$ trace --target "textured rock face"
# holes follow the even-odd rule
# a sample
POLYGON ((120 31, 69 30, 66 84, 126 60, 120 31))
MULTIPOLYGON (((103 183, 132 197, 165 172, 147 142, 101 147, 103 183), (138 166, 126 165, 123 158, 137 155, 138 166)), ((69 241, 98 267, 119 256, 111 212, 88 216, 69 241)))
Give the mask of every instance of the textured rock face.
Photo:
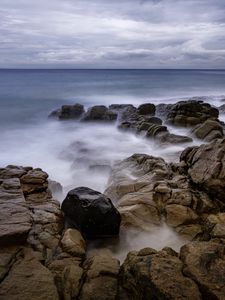
POLYGON ((82 289, 80 297, 81 300, 89 300, 94 299, 105 300, 105 299, 109 300, 113 300, 117 298, 118 284, 118 277, 120 265, 118 260, 111 257, 107 255, 97 255, 85 261, 84 265, 85 275, 85 282, 82 289))
POLYGON ((20 184, 20 180, 17 178, 11 178, 7 179, 0 180, 0 205, 1 209, 0 218, 0 242, 1 246, 5 245, 15 244, 19 244, 25 242, 27 238, 32 225, 32 219, 28 208, 26 204, 25 200, 20 184))
POLYGON ((211 107, 211 105, 202 101, 190 100, 188 101, 182 101, 170 106, 167 108, 167 112, 166 119, 168 123, 176 125, 189 127, 190 126, 194 126, 198 124, 202 123, 209 119, 217 119, 219 114, 219 112, 217 108, 211 107))
POLYGON ((199 147, 189 148, 185 150, 181 155, 181 161, 185 162, 188 169, 188 173, 190 177, 193 182, 213 196, 215 200, 217 199, 224 203, 225 181, 225 139, 219 139, 207 145, 202 145, 199 147))
POLYGON ((224 257, 225 249, 225 245, 220 243, 212 242, 197 242, 195 243, 187 244, 181 248, 180 257, 184 264, 183 273, 197 283, 204 299, 225 299, 225 255, 224 257))
POLYGON ((178 299, 202 299, 198 287, 194 281, 183 275, 182 270, 183 265, 181 261, 173 250, 167 249, 157 252, 149 247, 138 252, 130 252, 121 268, 120 277, 120 283, 123 289, 123 293, 127 294, 127 299, 156 299, 158 300, 169 299, 173 300, 178 299))
POLYGON ((34 257, 30 251, 22 249, 19 254, 16 261, 13 265, 8 275, 2 283, 0 283, 0 299, 6 299, 15 300, 22 299, 26 300, 35 299, 40 299, 55 300, 59 299, 57 289, 54 283, 54 279, 52 273, 45 267, 34 257))
POLYGON ((196 190, 189 182, 188 176, 181 175, 183 166, 166 164, 163 159, 142 154, 136 154, 116 165, 113 171, 107 188, 105 194, 114 200, 121 215, 123 225, 129 226, 133 226, 147 230, 151 229, 153 225, 159 225, 165 220, 168 225, 174 228, 179 233, 187 238, 192 239, 204 233, 204 218, 205 214, 213 213, 217 211, 217 206, 215 206, 211 198, 206 193, 196 190))
POLYGON ((207 120, 202 124, 198 125, 195 129, 194 127, 193 133, 196 137, 203 140, 207 142, 210 142, 218 138, 223 138, 224 136, 224 131, 223 127, 219 122, 212 120, 207 120))
POLYGON ((115 235, 118 235, 120 226, 120 215, 116 208, 112 204, 111 200, 104 195, 96 191, 84 187, 80 187, 72 190, 68 193, 65 199, 62 204, 62 209, 69 227, 73 227, 79 229, 85 237, 92 238, 96 238, 107 237, 115 235))
MULTIPOLYGON (((138 226, 143 229, 151 224, 160 224, 162 216, 178 232, 194 237, 201 233, 201 239, 207 234, 207 242, 193 242, 183 246, 179 254, 169 248, 158 251, 148 248, 129 253, 121 268, 118 260, 107 254, 100 254, 86 258, 86 244, 80 232, 75 229, 63 229, 63 217, 57 201, 53 199, 48 187, 48 181, 47 174, 40 169, 26 168, 11 166, 0 170, 0 209, 1 213, 0 234, 0 300, 17 299, 46 299, 79 300, 132 299, 136 300, 151 299, 159 300, 170 299, 224 299, 225 258, 224 213, 216 211, 213 203, 206 193, 195 190, 189 185, 187 175, 180 175, 179 171, 185 174, 187 166, 183 164, 175 165, 168 165, 162 159, 144 155, 134 155, 117 166, 116 172, 117 176, 113 178, 108 190, 114 197, 118 201, 124 223, 138 226), (17 228, 22 228, 22 234, 17 232, 17 228)), ((85 189, 79 195, 81 203, 86 204, 104 196, 97 192, 85 189)), ((107 211, 109 202, 100 201, 103 212, 107 211)))

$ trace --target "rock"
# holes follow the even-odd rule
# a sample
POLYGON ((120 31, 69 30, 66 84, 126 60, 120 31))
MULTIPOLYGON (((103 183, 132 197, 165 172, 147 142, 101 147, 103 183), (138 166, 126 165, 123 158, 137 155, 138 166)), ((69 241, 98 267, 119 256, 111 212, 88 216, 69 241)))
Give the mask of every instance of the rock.
POLYGON ((85 187, 80 187, 70 191, 67 195, 65 199, 62 204, 62 209, 69 227, 76 228, 81 231, 83 236, 89 238, 99 238, 113 236, 119 234, 120 222, 120 214, 113 205, 110 199, 104 195, 98 192, 85 187))
POLYGON ((85 274, 86 275, 85 282, 82 288, 80 296, 80 300, 89 300, 94 299, 103 300, 107 299, 108 300, 115 300, 117 295, 118 285, 118 279, 117 279, 119 272, 119 262, 118 260, 107 255, 97 255, 87 260, 84 264, 85 274))
POLYGON ((129 107, 133 107, 133 105, 131 104, 112 104, 109 106, 109 110, 110 110, 118 112, 125 109, 129 107))
POLYGON ((10 165, 5 168, 0 168, 0 178, 3 179, 15 178, 19 178, 25 174, 26 174, 26 170, 22 167, 18 166, 14 166, 10 165))
POLYGON ((156 109, 154 104, 148 103, 144 103, 146 104, 141 104, 138 108, 138 113, 141 115, 155 115, 155 111, 156 109))
POLYGON ((82 119, 82 121, 115 121, 117 118, 117 113, 114 112, 110 110, 105 106, 101 105, 97 106, 94 106, 88 109, 88 110, 84 115, 82 119))
POLYGON ((53 277, 50 271, 39 262, 33 255, 26 250, 23 250, 10 270, 9 274, 5 277, 4 281, 0 283, 0 299, 8 299, 12 300, 25 299, 23 300, 38 299, 55 300, 59 299, 58 293, 55 285, 53 277))
MULTIPOLYGON (((29 232, 31 228, 32 219, 21 188, 20 181, 18 178, 12 178, 8 179, 3 179, 0 185, 0 212, 1 210, 0 219, 0 242, 1 246, 16 244, 23 244, 26 240, 28 236, 29 232)), ((9 173, 11 176, 11 169, 9 169, 9 173)), ((8 175, 4 177, 9 177, 8 175)))
POLYGON ((80 104, 75 104, 73 105, 64 105, 59 109, 52 112, 49 116, 50 117, 57 117, 62 120, 77 119, 78 119, 83 115, 85 111, 84 110, 84 106, 80 104))
POLYGON ((197 283, 204 299, 224 299, 225 295, 225 261, 224 256, 225 246, 222 244, 216 243, 209 241, 211 242, 196 242, 190 243, 182 247, 180 253, 180 257, 184 264, 183 273, 197 283))
POLYGON ((31 169, 33 170, 29 170, 26 174, 22 176, 20 180, 21 180, 23 192, 26 194, 28 194, 36 192, 46 191, 48 187, 48 183, 47 178, 48 178, 48 174, 44 172, 40 169, 31 169))
POLYGON ((172 205, 167 205, 165 209, 166 209, 166 220, 167 224, 173 227, 176 227, 183 224, 189 224, 195 222, 198 218, 198 217, 194 211, 190 208, 182 205, 174 204, 170 204, 172 205))
POLYGON ((65 253, 61 253, 61 255, 55 257, 55 259, 48 266, 54 276, 54 280, 58 290, 59 296, 60 294, 60 299, 67 299, 71 300, 73 299, 77 299, 78 296, 80 292, 81 287, 83 283, 83 276, 84 272, 81 266, 82 262, 81 260, 77 260, 77 259, 78 258, 65 255, 65 253))
POLYGON ((170 132, 162 132, 157 135, 157 140, 162 144, 178 144, 189 143, 193 141, 191 137, 179 135, 168 133, 170 132))
POLYGON ((86 250, 86 244, 82 236, 78 230, 74 229, 67 229, 65 232, 61 241, 62 249, 66 252, 74 256, 83 257, 85 256, 86 250))
POLYGON ((167 249, 158 252, 151 248, 147 248, 137 252, 130 252, 121 268, 120 275, 120 284, 128 299, 157 299, 161 300, 166 299, 170 300, 183 299, 202 299, 198 287, 194 281, 183 275, 182 269, 183 265, 181 260, 176 255, 173 250, 167 249))
POLYGON ((193 131, 193 133, 197 138, 210 142, 215 139, 220 138, 224 138, 223 127, 219 122, 212 120, 207 120, 202 124, 198 125, 193 131))
POLYGON ((211 105, 202 101, 192 100, 188 100, 190 101, 181 101, 169 107, 166 118, 168 123, 170 124, 189 127, 190 126, 194 126, 202 123, 209 119, 211 119, 215 120, 218 118, 219 112, 217 108, 211 107, 211 105))
POLYGON ((207 145, 201 145, 200 147, 188 148, 182 152, 180 160, 185 162, 188 168, 188 173, 192 181, 202 189, 203 189, 216 200, 217 199, 224 203, 224 199, 225 185, 224 186, 225 178, 225 171, 224 167, 225 163, 225 139, 219 139, 207 145))

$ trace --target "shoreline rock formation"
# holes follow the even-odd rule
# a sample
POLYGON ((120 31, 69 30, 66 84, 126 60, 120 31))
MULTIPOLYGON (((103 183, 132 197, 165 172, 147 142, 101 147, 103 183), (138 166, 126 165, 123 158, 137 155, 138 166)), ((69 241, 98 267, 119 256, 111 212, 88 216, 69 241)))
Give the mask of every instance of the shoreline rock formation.
POLYGON ((61 120, 78 120, 82 122, 117 122, 118 129, 132 132, 138 135, 141 135, 151 139, 160 144, 172 144, 189 143, 193 141, 193 137, 197 138, 206 142, 209 142, 217 138, 224 138, 224 124, 218 120, 219 112, 220 110, 201 100, 188 100, 184 101, 180 101, 174 104, 160 104, 156 106, 151 103, 145 103, 136 108, 131 104, 112 104, 108 107, 101 105, 90 107, 86 112, 83 106, 79 104, 71 105, 64 105, 59 109, 51 113, 48 117, 55 117, 61 120), (190 128, 190 132, 188 136, 178 135, 170 132, 167 125, 179 126, 183 127, 190 128))
POLYGON ((117 121, 118 126, 137 134, 144 134, 161 143, 176 143, 190 141, 191 136, 196 136, 209 144, 187 148, 182 152, 179 163, 167 163, 161 158, 137 153, 113 166, 107 189, 104 194, 83 187, 72 190, 64 201, 73 200, 68 207, 64 203, 61 210, 59 202, 52 196, 63 191, 59 184, 48 179, 48 174, 39 168, 10 166, 0 169, 0 300, 28 300, 32 299, 63 300, 108 300, 149 299, 162 300, 199 299, 203 300, 214 299, 225 300, 225 203, 224 199, 225 179, 225 144, 223 123, 218 120, 218 110, 200 101, 190 101, 156 107, 150 103, 142 105, 137 108, 131 105, 112 105, 108 108, 96 106, 86 112, 81 105, 64 106, 52 114, 59 119, 70 119, 88 121, 117 121), (87 238, 90 232, 83 228, 88 223, 88 230, 100 226, 92 216, 83 212, 88 207, 97 209, 97 213, 101 212, 100 224, 106 224, 112 235, 119 233, 120 219, 123 230, 134 227, 147 232, 154 226, 161 226, 164 222, 188 242, 178 252, 166 247, 158 251, 151 248, 145 248, 139 251, 130 251, 122 264, 108 252, 89 255, 87 238), (190 127, 190 137, 174 135, 167 130, 166 122, 181 126, 190 127), (66 226, 72 212, 75 226, 66 226), (83 214, 84 218, 81 223, 78 218, 83 214), (109 216, 103 213, 114 212, 109 216))

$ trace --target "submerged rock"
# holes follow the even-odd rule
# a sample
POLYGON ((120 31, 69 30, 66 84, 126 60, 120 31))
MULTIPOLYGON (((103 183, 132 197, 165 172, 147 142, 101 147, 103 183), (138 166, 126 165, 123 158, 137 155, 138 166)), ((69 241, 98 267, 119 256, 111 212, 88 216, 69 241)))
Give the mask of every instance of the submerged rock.
POLYGON ((65 199, 62 204, 62 209, 65 215, 66 221, 69 227, 77 228, 87 238, 100 238, 113 236, 119 234, 120 222, 121 220, 120 215, 116 208, 112 204, 111 200, 101 193, 85 187, 80 187, 70 191, 67 195, 65 199))

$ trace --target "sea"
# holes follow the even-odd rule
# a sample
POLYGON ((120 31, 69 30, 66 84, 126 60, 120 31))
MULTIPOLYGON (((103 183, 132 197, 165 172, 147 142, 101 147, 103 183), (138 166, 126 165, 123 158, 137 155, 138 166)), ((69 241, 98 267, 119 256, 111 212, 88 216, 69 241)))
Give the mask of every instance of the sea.
MULTIPOLYGON (((145 153, 150 155, 163 157, 167 161, 178 161, 180 153, 188 144, 162 147, 143 137, 119 131, 115 124, 97 124, 72 121, 60 121, 48 118, 49 113, 65 104, 81 103, 87 108, 94 105, 127 104, 139 105, 143 103, 174 103, 178 101, 194 98, 201 99, 215 106, 225 105, 225 70, 73 70, 69 69, 65 70, 25 70, 1 69, 0 77, 0 167, 4 167, 10 164, 25 166, 39 167, 46 171, 51 179, 61 183, 65 192, 59 200, 62 201, 68 191, 73 188, 80 186, 86 186, 104 193, 110 174, 110 169, 117 162, 135 153, 145 153)), ((164 245, 168 245, 168 240, 173 244, 179 244, 179 240, 170 229, 161 228, 160 234, 151 236, 151 246, 158 248, 164 245)), ((149 235, 144 237, 139 235, 132 237, 133 243, 123 247, 123 251, 148 244, 149 235)), ((172 133, 185 134, 187 129, 170 128, 172 133)), ((201 141, 194 140, 193 144, 199 144, 201 141)), ((221 119, 225 120, 225 116, 221 115, 221 119)))

